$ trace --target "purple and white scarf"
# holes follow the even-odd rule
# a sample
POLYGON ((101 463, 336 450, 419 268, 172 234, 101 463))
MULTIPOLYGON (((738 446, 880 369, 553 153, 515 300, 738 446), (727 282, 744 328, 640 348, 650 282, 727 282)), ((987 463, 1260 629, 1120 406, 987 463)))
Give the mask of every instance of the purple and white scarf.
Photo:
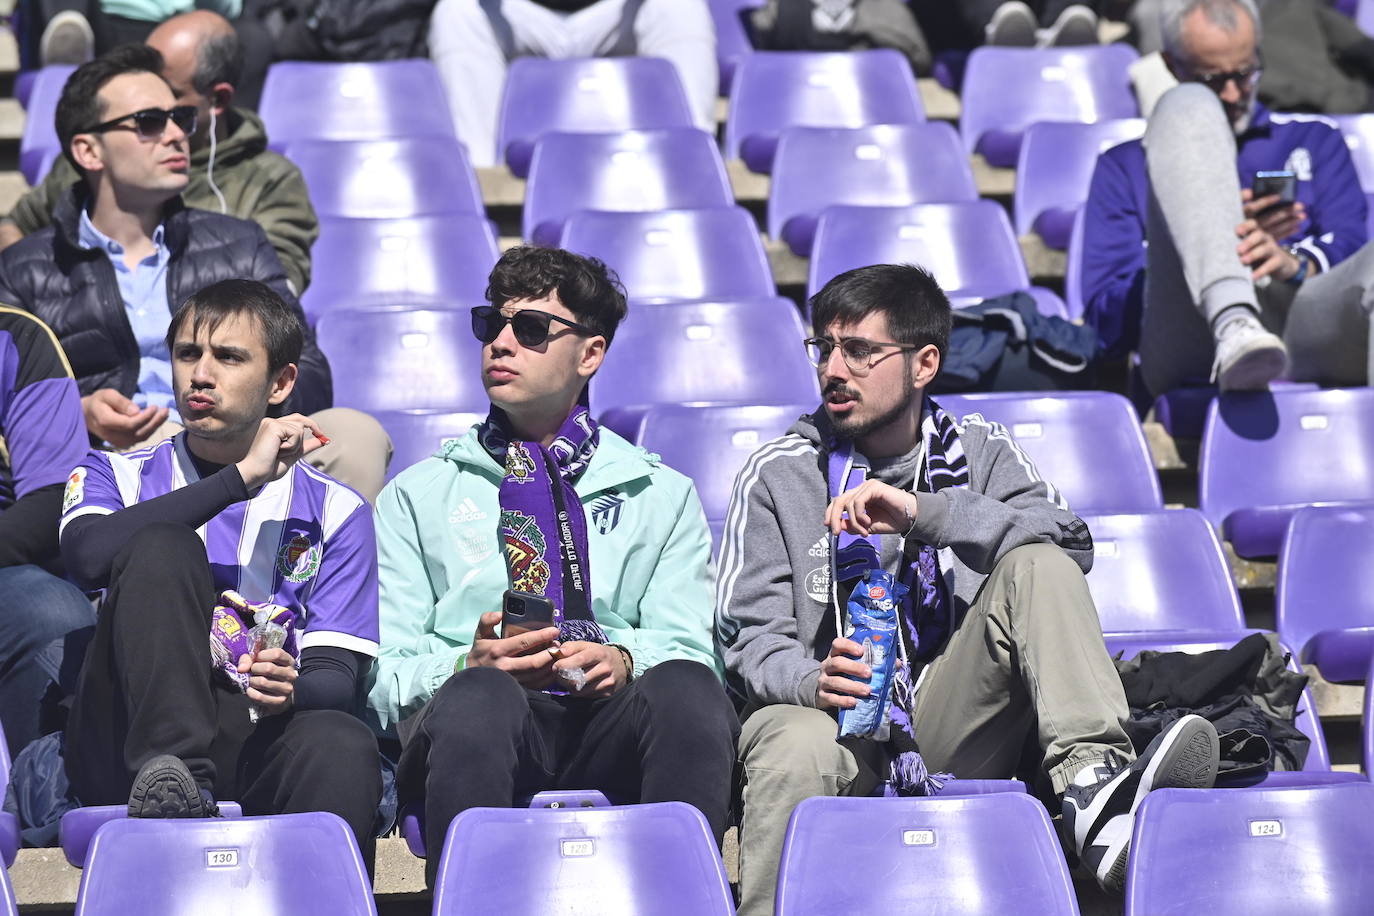
MULTIPOLYGON (((899 606, 900 664, 895 672, 890 703, 891 731, 882 757, 887 764, 886 792, 901 795, 927 795, 936 793, 950 776, 946 774, 929 774, 919 753, 912 718, 917 688, 913 678, 914 665, 931 660, 953 630, 953 610, 947 586, 941 572, 936 548, 922 543, 914 560, 901 563, 897 579, 909 589, 899 606)), ((933 400, 925 399, 921 429, 925 456, 917 473, 930 493, 950 487, 967 487, 970 482, 967 461, 954 423, 933 400)), ((850 592, 869 570, 881 569, 879 537, 842 533, 831 538, 832 599, 837 634, 845 632, 843 616, 850 592)), ((826 461, 831 499, 862 484, 870 472, 868 461, 856 451, 852 441, 840 439, 830 431, 826 461)), ((870 739, 844 739, 866 742, 870 739)))
POLYGON ((574 482, 588 466, 599 444, 599 427, 582 403, 567 416, 553 442, 547 448, 538 443, 516 439, 507 415, 494 405, 477 432, 481 445, 506 471, 499 490, 500 515, 499 530, 511 588, 548 598, 553 604, 561 641, 608 642, 607 637, 594 618, 590 588, 587 522, 574 482))

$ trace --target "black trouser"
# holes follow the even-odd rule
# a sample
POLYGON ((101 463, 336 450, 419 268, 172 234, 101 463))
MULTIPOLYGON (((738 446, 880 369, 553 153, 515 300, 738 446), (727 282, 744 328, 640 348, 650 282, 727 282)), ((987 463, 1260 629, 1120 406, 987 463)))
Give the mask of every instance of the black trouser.
POLYGON ((507 673, 493 668, 471 668, 451 676, 409 725, 397 775, 400 800, 425 798, 427 879, 433 885, 445 836, 451 820, 469 807, 510 807, 517 797, 552 788, 592 788, 604 791, 617 803, 684 801, 703 812, 719 843, 726 829, 739 722, 715 673, 700 663, 674 659, 657 665, 613 696, 599 701, 557 696, 526 689, 507 673))
POLYGON ((216 594, 204 546, 194 529, 170 523, 155 523, 141 530, 115 557, 107 593, 80 679, 66 735, 65 763, 72 790, 84 805, 126 804, 135 775, 146 761, 162 753, 182 758, 199 785, 223 799, 238 800, 246 815, 328 811, 341 817, 352 827, 369 868, 372 862, 376 808, 381 791, 375 736, 359 719, 338 710, 309 710, 262 718, 255 728, 248 718, 249 700, 239 689, 222 683, 210 664, 208 637, 216 594))

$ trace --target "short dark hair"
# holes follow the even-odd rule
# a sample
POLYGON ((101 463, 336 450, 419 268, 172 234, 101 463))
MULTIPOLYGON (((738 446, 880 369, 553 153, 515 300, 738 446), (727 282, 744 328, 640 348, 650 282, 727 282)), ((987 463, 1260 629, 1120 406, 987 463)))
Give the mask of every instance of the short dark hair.
POLYGON ((55 129, 65 157, 84 176, 84 172, 72 157, 71 142, 74 136, 106 120, 108 114, 98 92, 115 77, 131 73, 151 73, 162 79, 163 57, 157 50, 143 44, 123 44, 78 67, 70 76, 64 85, 55 113, 55 129))
POLYGON ((876 312, 884 313, 894 342, 924 347, 929 344, 935 345, 943 361, 948 349, 953 314, 948 298, 930 273, 921 267, 908 264, 884 264, 853 269, 831 279, 809 302, 814 331, 822 335, 831 324, 851 325, 876 312))
POLYGON ((228 83, 236 86, 240 80, 244 64, 244 51, 236 33, 230 31, 225 33, 211 36, 202 41, 196 51, 195 66, 191 80, 192 86, 199 95, 208 97, 214 86, 220 83, 228 83))
POLYGON ((599 259, 554 248, 519 246, 505 252, 492 270, 485 294, 486 299, 498 308, 513 300, 540 299, 556 291, 560 302, 573 313, 577 320, 605 338, 609 345, 619 324, 627 314, 626 295, 618 277, 599 259))
POLYGON ((269 378, 289 364, 299 362, 304 340, 304 328, 295 311, 273 290, 260 282, 246 279, 227 279, 207 286, 186 299, 173 315, 166 336, 167 350, 172 351, 177 333, 189 314, 194 311, 192 331, 194 337, 204 326, 212 333, 221 322, 234 315, 246 313, 256 318, 265 340, 269 364, 269 378))

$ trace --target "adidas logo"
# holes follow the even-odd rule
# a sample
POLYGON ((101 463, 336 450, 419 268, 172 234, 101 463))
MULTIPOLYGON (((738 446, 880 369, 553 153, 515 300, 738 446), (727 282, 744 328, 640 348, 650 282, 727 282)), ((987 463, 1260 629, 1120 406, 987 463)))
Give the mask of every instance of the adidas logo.
POLYGON ((808 555, 813 558, 821 558, 829 556, 829 541, 828 537, 823 537, 813 545, 809 550, 808 555))
POLYGON ((488 516, 475 503, 470 497, 463 499, 459 505, 450 512, 449 523, 455 525, 485 520, 488 516))

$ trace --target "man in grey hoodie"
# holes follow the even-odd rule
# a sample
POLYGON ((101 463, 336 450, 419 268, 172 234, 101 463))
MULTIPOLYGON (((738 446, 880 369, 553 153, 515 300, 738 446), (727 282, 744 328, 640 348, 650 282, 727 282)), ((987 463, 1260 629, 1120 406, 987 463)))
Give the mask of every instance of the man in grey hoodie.
POLYGON ((1040 771, 1063 801, 1065 839, 1106 889, 1121 889, 1135 808, 1151 788, 1211 786, 1217 769, 1218 741, 1210 722, 1185 716, 1136 759, 1121 723, 1129 708, 1107 652, 1084 574, 1092 565, 1091 533, 1003 427, 974 414, 957 423, 925 395, 947 347, 951 319, 948 299, 927 272, 912 266, 881 265, 854 270, 834 278, 810 303, 817 336, 806 342, 819 371, 823 407, 753 454, 736 479, 721 550, 717 588, 717 635, 731 684, 748 702, 738 753, 745 780, 740 841, 741 915, 772 913, 777 866, 788 820, 797 802, 817 795, 918 794, 938 791, 941 771, 965 778, 1012 777, 1033 730, 1041 753, 1040 771), (842 614, 855 583, 879 566, 911 589, 899 615, 901 663, 894 680, 891 733, 905 732, 910 753, 895 753, 870 741, 837 741, 834 715, 870 693, 862 647, 845 638, 842 614), (867 544, 870 564, 857 576, 855 562, 867 544))

